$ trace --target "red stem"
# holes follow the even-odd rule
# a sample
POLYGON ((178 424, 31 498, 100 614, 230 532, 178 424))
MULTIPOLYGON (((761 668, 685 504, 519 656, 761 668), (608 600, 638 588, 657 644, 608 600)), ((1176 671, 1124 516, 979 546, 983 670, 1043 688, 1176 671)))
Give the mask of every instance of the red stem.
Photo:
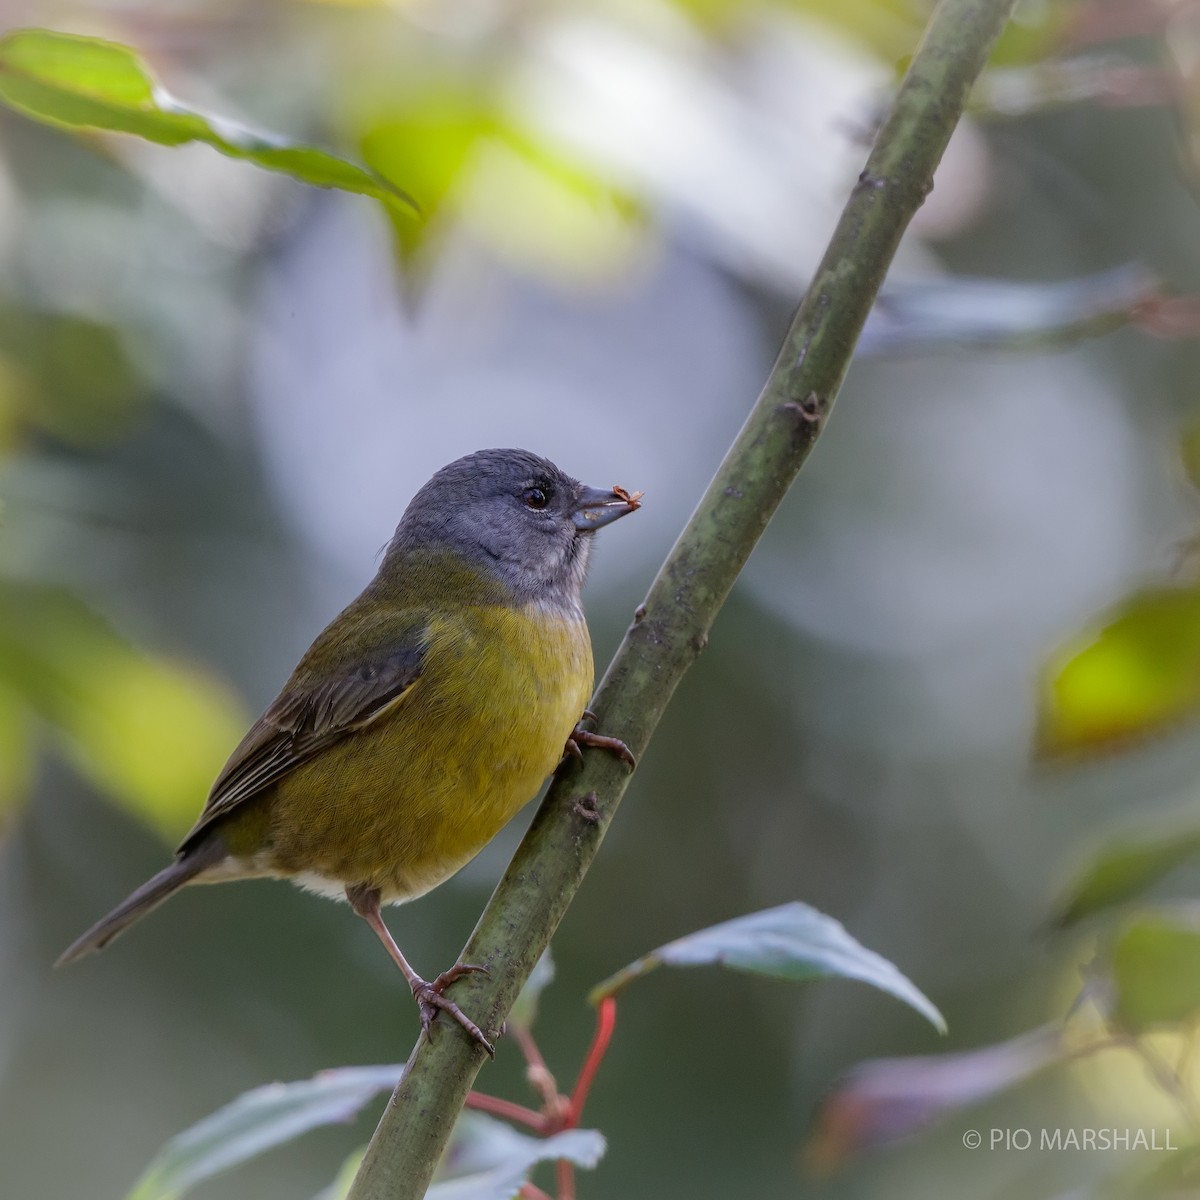
POLYGON ((531 1182, 523 1184, 518 1195, 524 1200, 551 1200, 548 1194, 531 1182))
POLYGON ((473 1090, 467 1096, 465 1107, 489 1113, 496 1116, 525 1125, 539 1133, 546 1133, 546 1123, 543 1114, 511 1101, 473 1090))
POLYGON ((540 1069, 548 1072, 548 1068, 537 1044, 529 1030, 519 1026, 513 1026, 512 1035, 516 1041, 526 1061, 527 1066, 540 1069))
POLYGON ((575 1185, 573 1164, 569 1160, 561 1159, 557 1163, 558 1194, 555 1200, 575 1200, 575 1185))
POLYGON ((565 1128, 576 1128, 581 1120, 584 1106, 597 1072, 609 1045, 614 1031, 616 1015, 616 999, 610 995, 602 1000, 598 1010, 596 1032, 571 1096, 569 1110, 565 1119, 565 1128))

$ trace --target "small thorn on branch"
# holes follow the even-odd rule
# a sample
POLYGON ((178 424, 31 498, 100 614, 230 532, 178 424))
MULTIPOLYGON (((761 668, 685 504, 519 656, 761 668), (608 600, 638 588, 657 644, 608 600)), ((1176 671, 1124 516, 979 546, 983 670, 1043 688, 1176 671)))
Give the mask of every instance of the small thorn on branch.
POLYGON ((826 399, 815 392, 810 392, 804 401, 788 401, 783 404, 782 408, 797 415, 802 421, 808 424, 818 424, 827 411, 828 405, 826 399))

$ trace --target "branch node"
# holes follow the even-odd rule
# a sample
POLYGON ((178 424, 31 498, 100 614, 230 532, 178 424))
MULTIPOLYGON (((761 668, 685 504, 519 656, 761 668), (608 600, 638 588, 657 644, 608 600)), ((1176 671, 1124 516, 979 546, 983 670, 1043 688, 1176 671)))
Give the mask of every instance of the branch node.
POLYGON ((600 821, 601 815, 597 802, 597 795, 595 791, 591 791, 583 797, 576 800, 572 806, 573 812, 586 824, 597 825, 600 821))
POLYGON ((815 391, 810 393, 803 401, 787 401, 780 408, 795 414, 806 424, 815 424, 819 423, 828 410, 828 402, 826 398, 819 395, 815 391))

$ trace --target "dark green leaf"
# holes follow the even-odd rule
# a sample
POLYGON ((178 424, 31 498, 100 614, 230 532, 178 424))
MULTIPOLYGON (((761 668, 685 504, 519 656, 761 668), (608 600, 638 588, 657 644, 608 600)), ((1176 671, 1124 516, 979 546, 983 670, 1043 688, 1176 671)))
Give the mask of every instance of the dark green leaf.
POLYGON ((1114 1018, 1125 1028, 1137 1033, 1156 1026, 1186 1022, 1200 1016, 1200 922, 1189 914, 1150 913, 1140 917, 1122 931, 1113 949, 1111 960, 1114 988, 1114 1018))
POLYGON ((1118 841, 1102 848, 1073 880, 1059 908, 1056 923, 1065 927, 1087 916, 1122 903, 1142 894, 1178 866, 1200 853, 1200 831, 1191 830, 1151 839, 1118 841))
POLYGON ((248 129, 234 122, 191 109, 166 92, 132 50, 117 43, 41 29, 18 29, 0 38, 0 99, 15 109, 44 122, 67 128, 90 128, 135 135, 168 147, 198 140, 231 157, 249 160, 268 170, 281 172, 308 183, 369 196, 381 201, 390 212, 414 215, 417 207, 407 195, 382 176, 322 150, 248 129))
POLYGON ((838 921, 802 903, 796 902, 737 918, 678 939, 649 953, 595 987, 588 998, 595 1003, 660 965, 685 966, 716 964, 794 982, 836 976, 863 981, 906 1002, 944 1033, 946 1024, 938 1009, 891 962, 858 943, 838 921))
POLYGON ((71 315, 33 312, 3 305, 0 309, 0 347, 6 377, 0 381, 0 404, 10 408, 15 422, 38 427, 64 442, 85 447, 108 443, 128 434, 131 424, 143 410, 145 398, 115 328, 71 315))
POLYGON ((174 1200, 199 1182, 318 1127, 351 1119, 375 1094, 394 1088, 404 1068, 397 1065, 334 1069, 305 1081, 272 1084, 252 1090, 169 1141, 155 1158, 126 1200, 174 1200))

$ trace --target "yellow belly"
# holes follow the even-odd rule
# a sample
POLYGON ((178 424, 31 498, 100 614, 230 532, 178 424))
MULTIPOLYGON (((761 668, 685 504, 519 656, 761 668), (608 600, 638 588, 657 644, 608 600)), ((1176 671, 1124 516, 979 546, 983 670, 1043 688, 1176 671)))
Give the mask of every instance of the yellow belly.
POLYGON ((420 679, 391 713, 358 733, 351 734, 284 777, 266 800, 269 813, 267 849, 257 860, 271 873, 286 874, 318 890, 334 892, 343 884, 362 883, 379 888, 385 902, 411 899, 435 886, 468 862, 537 791, 559 761, 566 740, 590 698, 593 681, 592 651, 584 619, 547 616, 537 609, 476 608, 450 622, 433 620, 420 679))

